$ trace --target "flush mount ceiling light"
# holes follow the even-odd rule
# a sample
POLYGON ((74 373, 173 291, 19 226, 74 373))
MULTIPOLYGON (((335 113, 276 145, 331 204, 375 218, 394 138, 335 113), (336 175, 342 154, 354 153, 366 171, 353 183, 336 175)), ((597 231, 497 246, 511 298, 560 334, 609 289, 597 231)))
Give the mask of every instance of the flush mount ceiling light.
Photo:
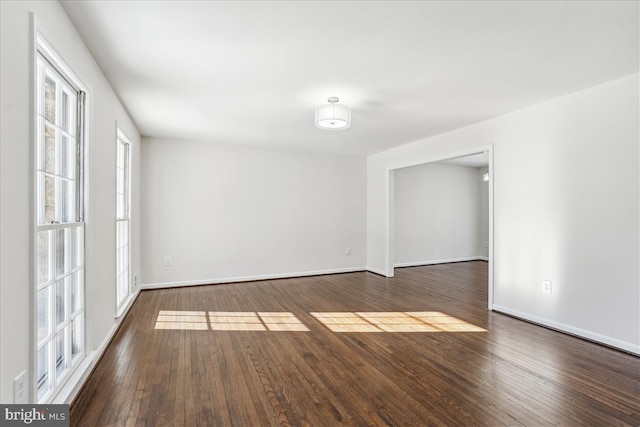
POLYGON ((340 130, 349 128, 351 123, 351 110, 348 106, 342 105, 338 105, 339 99, 338 97, 330 97, 328 100, 329 104, 327 104, 317 107, 315 111, 315 126, 321 129, 332 130, 340 130))

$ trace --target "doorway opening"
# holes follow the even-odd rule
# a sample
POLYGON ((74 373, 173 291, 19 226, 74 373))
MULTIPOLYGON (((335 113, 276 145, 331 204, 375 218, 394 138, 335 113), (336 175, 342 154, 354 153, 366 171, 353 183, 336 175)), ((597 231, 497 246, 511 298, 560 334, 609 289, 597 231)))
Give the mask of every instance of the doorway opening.
POLYGON ((493 160, 492 145, 403 166, 388 170, 387 277, 394 277, 394 268, 452 262, 478 260, 488 261, 487 304, 489 310, 493 309, 493 182, 493 160), (430 239, 427 243, 420 240, 420 233, 429 235, 430 239), (424 198, 413 197, 422 190, 424 198), (456 190, 468 195, 455 195, 456 190))

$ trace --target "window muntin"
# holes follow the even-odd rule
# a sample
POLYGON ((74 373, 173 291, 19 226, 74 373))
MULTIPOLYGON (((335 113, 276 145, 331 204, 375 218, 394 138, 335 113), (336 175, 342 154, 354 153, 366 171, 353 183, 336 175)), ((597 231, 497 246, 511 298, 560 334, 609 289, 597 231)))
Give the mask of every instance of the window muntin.
POLYGON ((35 225, 35 302, 36 344, 35 353, 37 402, 49 402, 84 355, 84 228, 82 202, 82 172, 81 128, 84 94, 72 84, 60 71, 59 61, 42 52, 39 39, 39 49, 36 60, 36 98, 35 225))

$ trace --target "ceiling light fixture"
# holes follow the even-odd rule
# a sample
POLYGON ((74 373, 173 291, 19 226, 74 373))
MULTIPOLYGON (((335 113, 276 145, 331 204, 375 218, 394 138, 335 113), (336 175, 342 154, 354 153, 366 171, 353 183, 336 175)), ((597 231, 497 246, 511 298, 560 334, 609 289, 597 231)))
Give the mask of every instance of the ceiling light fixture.
POLYGON ((342 105, 338 105, 339 99, 338 97, 330 97, 328 100, 329 104, 327 104, 317 107, 315 111, 315 124, 318 128, 328 130, 340 130, 349 128, 351 124, 351 110, 348 106, 342 105))

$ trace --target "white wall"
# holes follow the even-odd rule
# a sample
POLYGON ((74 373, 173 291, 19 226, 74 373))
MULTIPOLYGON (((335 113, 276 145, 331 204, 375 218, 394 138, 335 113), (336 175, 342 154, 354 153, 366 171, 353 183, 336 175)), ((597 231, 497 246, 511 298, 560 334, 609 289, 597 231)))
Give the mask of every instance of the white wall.
POLYGON ((145 190, 142 197, 144 219, 143 224, 142 272, 146 286, 213 282, 359 269, 365 269, 366 179, 366 161, 364 157, 325 154, 279 149, 268 149, 209 142, 180 141, 143 138, 142 185, 145 190), (173 266, 168 267, 163 265, 165 257, 171 257, 173 266), (345 255, 345 247, 351 247, 351 255, 345 255))
POLYGON ((389 233, 389 170, 454 156, 459 153, 493 144, 494 210, 494 308, 640 354, 639 217, 639 75, 635 74, 611 82, 451 132, 370 156, 367 165, 367 247, 368 265, 372 270, 388 273, 389 233), (541 293, 541 282, 544 278, 553 282, 553 294, 541 293))
MULTIPOLYGON (((481 256, 480 248, 483 238, 480 220, 482 175, 479 168, 434 163, 401 169, 394 172, 395 242, 395 266, 404 266, 470 259, 481 256)), ((488 222, 488 215, 484 215, 484 219, 488 222)), ((488 191, 485 195, 488 201, 488 191)))
POLYGON ((133 229, 132 264, 134 272, 139 270, 139 170, 140 148, 138 132, 58 2, 9 2, 1 1, 1 40, 0 75, 1 81, 0 210, 1 251, 0 256, 0 402, 8 403, 13 401, 13 380, 21 371, 30 368, 31 343, 33 324, 30 312, 33 299, 30 278, 30 242, 32 238, 30 207, 33 190, 32 183, 33 169, 31 152, 33 145, 30 123, 33 114, 30 103, 32 95, 33 39, 30 11, 35 13, 38 28, 43 31, 47 40, 88 88, 88 178, 89 193, 87 217, 86 300, 87 351, 92 352, 105 341, 116 324, 115 313, 115 153, 116 121, 132 142, 133 229))

